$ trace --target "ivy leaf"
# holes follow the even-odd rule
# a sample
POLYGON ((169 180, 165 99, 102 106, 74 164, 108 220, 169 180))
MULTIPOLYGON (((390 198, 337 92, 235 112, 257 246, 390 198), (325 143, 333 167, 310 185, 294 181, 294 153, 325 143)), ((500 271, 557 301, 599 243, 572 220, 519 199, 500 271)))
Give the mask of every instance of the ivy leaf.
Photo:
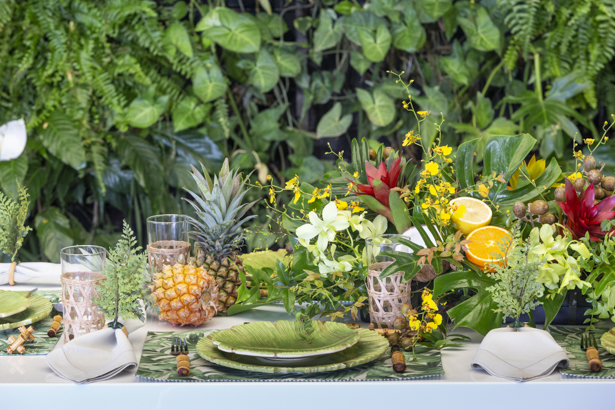
POLYGON ((470 72, 465 63, 463 50, 457 39, 453 43, 452 51, 450 56, 445 56, 440 58, 440 66, 451 78, 455 82, 462 85, 468 85, 470 80, 470 72))
POLYGON ((47 122, 39 131, 43 145, 55 156, 68 165, 77 170, 85 168, 86 162, 86 156, 82 141, 77 128, 71 117, 61 111, 57 110, 51 113, 47 122))
POLYGON ((228 50, 239 53, 252 53, 256 52, 260 49, 261 39, 261 34, 257 24, 251 18, 236 12, 226 7, 218 7, 211 10, 197 25, 195 31, 203 31, 203 35, 228 50))
POLYGON ((165 34, 165 38, 172 44, 176 46, 182 53, 188 57, 193 57, 193 51, 188 32, 186 28, 179 22, 175 22, 168 27, 165 34))
POLYGON ((179 103, 173 111, 172 115, 174 130, 176 132, 199 125, 206 117, 211 107, 209 104, 198 104, 198 100, 193 97, 187 97, 179 103))
POLYGON ((0 186, 7 194, 15 199, 18 199, 18 184, 23 187, 23 182, 27 173, 28 167, 28 159, 25 153, 23 153, 17 158, 6 161, 0 161, 0 186))
POLYGON ((214 64, 208 64, 207 68, 201 67, 197 68, 192 79, 194 93, 204 102, 209 102, 220 98, 226 92, 227 86, 224 76, 218 66, 214 64))
POLYGON ((472 107, 473 112, 476 118, 477 123, 478 127, 482 129, 486 127, 490 124, 493 119, 495 113, 490 99, 483 96, 481 92, 477 92, 477 105, 472 107))
POLYGON ((375 37, 369 31, 360 31, 359 34, 364 55, 372 62, 379 62, 383 61, 390 48, 391 42, 391 35, 385 24, 382 24, 378 26, 375 37))
POLYGON ((321 10, 320 15, 319 24, 314 33, 314 52, 322 51, 334 47, 340 41, 343 33, 338 23, 333 28, 333 21, 329 14, 325 10, 321 10))
POLYGON ((422 7, 426 14, 434 20, 436 20, 441 17, 449 10, 452 5, 452 0, 422 0, 422 7))
POLYGON ((347 0, 343 0, 334 7, 334 10, 338 13, 344 15, 349 15, 356 11, 361 10, 360 6, 351 2, 347 0))
POLYGON ((126 112, 127 122, 132 126, 138 128, 147 128, 156 123, 164 111, 168 102, 169 96, 160 96, 154 101, 153 99, 146 97, 138 97, 134 100, 131 103, 128 107, 126 112))
POLYGON ((384 127, 390 124, 393 120, 395 116, 395 106, 393 100, 383 91, 379 89, 375 89, 373 97, 368 91, 361 89, 356 89, 359 101, 363 109, 372 123, 380 127, 384 127))
POLYGON ((273 49, 274 54, 274 58, 279 70, 279 75, 283 77, 289 77, 291 78, 297 76, 301 71, 301 65, 300 60, 295 53, 290 52, 278 47, 273 49))
POLYGON ((35 218, 35 225, 37 236, 40 241, 43 253, 52 263, 60 263, 60 250, 65 247, 70 246, 74 244, 71 234, 70 223, 69 219, 56 207, 49 207, 51 208, 37 214, 35 218))
POLYGON ((278 67, 269 53, 264 48, 259 52, 256 63, 251 72, 250 79, 250 83, 256 86, 261 92, 265 93, 272 90, 279 80, 279 72, 278 67))
POLYGON ((341 135, 347 131, 352 121, 352 115, 348 114, 342 117, 341 115, 342 111, 342 107, 340 102, 337 102, 320 120, 317 127, 317 134, 319 138, 328 137, 336 137, 341 135))
POLYGON ((392 29, 393 43, 394 47, 413 54, 424 46, 426 39, 426 33, 415 11, 411 6, 405 12, 404 17, 406 24, 400 23, 393 23, 392 29))
POLYGON ((371 65, 373 63, 367 59, 361 52, 354 50, 350 51, 350 64, 359 74, 363 75, 371 65))
POLYGON ((477 50, 482 51, 490 51, 499 49, 500 45, 500 39, 501 33, 497 27, 490 18, 486 9, 482 7, 478 9, 476 17, 474 21, 467 18, 459 17, 458 21, 464 32, 465 33, 470 45, 477 50))
POLYGON ((361 45, 360 32, 364 31, 371 32, 369 33, 376 31, 379 25, 386 24, 386 19, 377 16, 369 11, 362 10, 352 13, 351 15, 342 17, 339 24, 341 24, 343 31, 348 39, 357 45, 361 45))

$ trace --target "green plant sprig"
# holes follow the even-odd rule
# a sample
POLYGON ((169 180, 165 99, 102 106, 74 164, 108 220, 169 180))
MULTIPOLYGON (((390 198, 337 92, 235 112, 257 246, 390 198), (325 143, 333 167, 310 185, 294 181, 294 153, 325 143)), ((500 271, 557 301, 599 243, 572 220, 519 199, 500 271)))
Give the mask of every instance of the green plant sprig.
POLYGON ((13 263, 17 254, 22 245, 24 240, 31 228, 24 225, 28 212, 30 202, 28 192, 26 188, 21 186, 17 182, 18 190, 18 200, 16 201, 0 191, 0 251, 10 256, 13 263))

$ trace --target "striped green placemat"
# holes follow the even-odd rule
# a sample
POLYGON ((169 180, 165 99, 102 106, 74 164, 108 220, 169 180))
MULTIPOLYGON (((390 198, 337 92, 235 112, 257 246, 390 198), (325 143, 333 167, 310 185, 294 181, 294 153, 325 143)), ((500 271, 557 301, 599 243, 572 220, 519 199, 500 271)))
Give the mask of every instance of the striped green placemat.
POLYGON ((411 353, 406 353, 407 370, 403 373, 393 372, 390 354, 386 354, 381 358, 370 363, 352 368, 329 372, 306 374, 287 373, 283 374, 271 374, 251 372, 227 368, 208 362, 200 357, 196 352, 196 344, 203 337, 218 330, 208 329, 202 330, 167 332, 148 332, 136 376, 151 381, 174 382, 218 382, 225 381, 274 382, 292 381, 309 382, 327 381, 331 382, 344 381, 397 381, 440 376, 444 374, 440 351, 423 348, 417 355, 419 361, 413 362, 411 353), (186 377, 179 377, 176 372, 176 358, 169 354, 173 335, 186 338, 188 344, 191 374, 186 377))
POLYGON ((596 328, 589 333, 595 335, 601 360, 603 364, 603 369, 599 372, 591 372, 585 355, 585 351, 581 349, 580 344, 581 335, 585 332, 586 327, 580 326, 556 326, 550 325, 549 331, 558 344, 564 348, 570 360, 570 366, 565 369, 560 369, 560 374, 572 377, 610 379, 615 378, 615 356, 605 351, 600 344, 600 338, 609 328, 596 328))
MULTIPOLYGON (((26 349, 23 355, 41 355, 49 353, 54 347, 57 342, 62 335, 63 326, 61 326, 57 337, 51 338, 46 334, 52 322, 53 316, 59 313, 52 309, 51 313, 43 319, 37 322, 33 323, 35 340, 25 344, 26 349)), ((7 339, 12 335, 17 336, 21 333, 15 329, 8 329, 0 332, 0 356, 9 355, 6 349, 10 344, 7 339)), ((61 300, 60 291, 38 291, 34 293, 49 299, 53 306, 61 300)), ((17 352, 13 355, 19 355, 17 352)), ((30 325, 26 325, 28 328, 30 325)))

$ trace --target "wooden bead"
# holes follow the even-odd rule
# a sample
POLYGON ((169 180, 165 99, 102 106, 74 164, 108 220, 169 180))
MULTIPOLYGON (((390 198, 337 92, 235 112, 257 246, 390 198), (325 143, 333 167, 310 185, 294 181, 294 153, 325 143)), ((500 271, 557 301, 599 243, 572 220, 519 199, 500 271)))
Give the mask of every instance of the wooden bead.
POLYGON ((182 377, 188 376, 190 373, 190 372, 189 368, 179 368, 177 371, 178 375, 182 377))
POLYGON ((400 351, 394 351, 391 357, 393 364, 393 370, 396 372, 401 373, 405 371, 406 369, 405 357, 403 353, 400 351))
POLYGON ((53 321, 55 322, 59 322, 61 323, 63 319, 64 318, 60 315, 57 315, 53 317, 53 321))
POLYGON ((602 370, 602 363, 599 357, 599 353, 595 347, 591 346, 587 348, 586 353, 586 357, 588 361, 590 369, 593 372, 598 372, 602 370))
POLYGON ((181 354, 176 357, 176 362, 178 363, 182 361, 189 361, 189 360, 188 356, 184 354, 181 354))

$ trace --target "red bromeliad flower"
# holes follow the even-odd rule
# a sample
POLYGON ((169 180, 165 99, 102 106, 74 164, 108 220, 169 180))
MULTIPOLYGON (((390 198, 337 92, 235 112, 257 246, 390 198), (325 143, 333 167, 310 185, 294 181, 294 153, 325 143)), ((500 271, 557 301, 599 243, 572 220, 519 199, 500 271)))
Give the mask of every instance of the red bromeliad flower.
POLYGON ((356 184, 360 196, 365 195, 373 197, 384 207, 379 209, 373 209, 377 212, 385 216, 392 221, 391 211, 389 207, 389 196, 392 188, 397 187, 398 180, 401 170, 401 157, 399 157, 391 165, 390 169, 387 169, 385 162, 383 160, 378 168, 377 168, 368 161, 366 161, 365 166, 368 184, 356 184))
POLYGON ((585 190, 580 199, 578 198, 573 185, 566 177, 565 181, 566 191, 566 202, 556 202, 563 212, 569 217, 566 225, 575 239, 583 238, 588 231, 592 241, 600 241, 608 232, 602 231, 601 222, 615 217, 615 212, 612 211, 615 206, 615 196, 611 196, 594 205, 595 195, 594 186, 590 184, 585 190))

